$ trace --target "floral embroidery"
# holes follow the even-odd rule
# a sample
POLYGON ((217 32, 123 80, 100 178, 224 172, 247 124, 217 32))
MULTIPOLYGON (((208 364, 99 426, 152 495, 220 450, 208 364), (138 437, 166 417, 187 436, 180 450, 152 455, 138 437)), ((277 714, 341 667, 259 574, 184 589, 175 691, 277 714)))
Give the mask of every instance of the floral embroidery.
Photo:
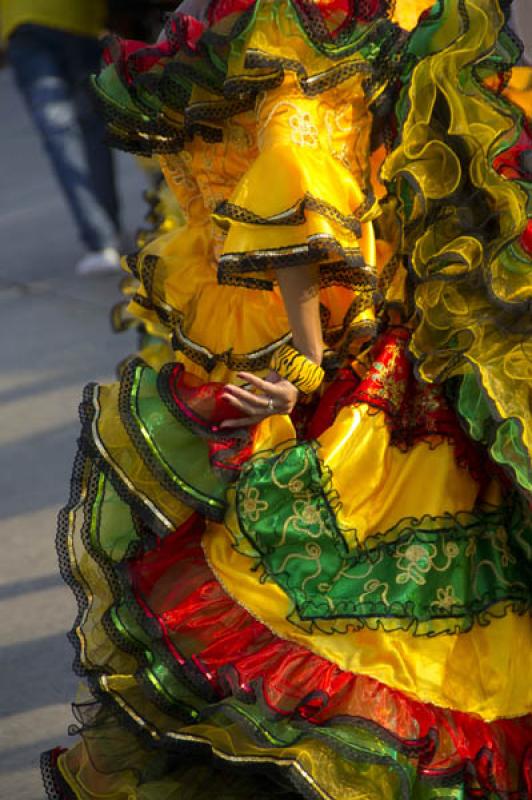
POLYGON ((397 584, 403 584, 411 580, 420 585, 424 585, 426 582, 424 575, 428 573, 431 569, 434 558, 437 552, 437 548, 433 544, 428 547, 417 544, 413 544, 406 546, 398 547, 394 556, 397 560, 397 566, 399 573, 396 578, 397 584))
POLYGON ((296 500, 293 504, 292 508, 294 513, 293 521, 295 526, 302 528, 311 536, 315 536, 325 534, 329 534, 324 517, 324 509, 317 506, 311 495, 307 493, 306 497, 296 500), (313 534, 313 528, 318 528, 313 534))
POLYGON ((436 593, 436 600, 431 602, 431 606, 437 607, 444 611, 448 611, 457 605, 461 605, 460 600, 455 595, 453 585, 447 585, 446 587, 438 589, 436 593))
POLYGON ((257 522, 261 513, 267 510, 269 506, 268 502, 260 499, 260 495, 258 489, 254 487, 247 487, 241 492, 240 499, 240 509, 243 516, 248 518, 253 522, 257 522))
POLYGON ((406 450, 418 441, 435 436, 443 436, 460 445, 460 455, 467 458, 467 463, 474 461, 475 455, 467 444, 462 430, 439 385, 421 383, 414 375, 408 352, 409 332, 403 328, 397 328, 389 331, 378 340, 372 350, 368 351, 369 362, 367 372, 354 388, 351 395, 346 395, 344 402, 349 403, 363 402, 384 412, 390 428, 392 444, 406 450))
POLYGON ((312 119, 311 115, 307 112, 299 111, 288 118, 289 123, 291 130, 291 139, 297 145, 303 147, 317 148, 319 145, 319 134, 318 129, 312 119))
POLYGON ((364 592, 360 596, 360 602, 363 603, 367 596, 375 593, 381 588, 380 601, 386 606, 390 605, 388 598, 389 587, 387 583, 376 580, 369 580, 364 585, 364 592))

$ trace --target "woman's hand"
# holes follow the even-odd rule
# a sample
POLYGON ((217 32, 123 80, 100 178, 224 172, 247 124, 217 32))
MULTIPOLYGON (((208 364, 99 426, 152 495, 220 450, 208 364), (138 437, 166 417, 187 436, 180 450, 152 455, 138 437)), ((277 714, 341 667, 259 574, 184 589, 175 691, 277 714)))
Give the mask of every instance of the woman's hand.
POLYGON ((290 382, 281 378, 274 372, 270 372, 266 379, 262 379, 251 373, 241 372, 238 377, 255 388, 259 393, 228 383, 224 389, 223 398, 231 404, 237 410, 245 415, 239 419, 227 420, 221 423, 220 428, 236 428, 251 425, 255 425, 273 414, 290 414, 296 404, 299 394, 298 389, 290 382))

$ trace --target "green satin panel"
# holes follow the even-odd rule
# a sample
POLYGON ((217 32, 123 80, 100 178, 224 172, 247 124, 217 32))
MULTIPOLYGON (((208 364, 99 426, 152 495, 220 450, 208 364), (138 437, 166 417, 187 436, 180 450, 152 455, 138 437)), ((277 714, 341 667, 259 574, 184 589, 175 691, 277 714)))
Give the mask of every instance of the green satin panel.
POLYGON ((244 467, 236 489, 236 508, 241 532, 254 547, 256 562, 264 571, 264 578, 275 581, 294 602, 296 613, 303 621, 338 620, 337 631, 353 624, 391 630, 402 628, 429 635, 467 630, 499 603, 497 614, 503 613, 504 604, 516 611, 527 609, 530 596, 530 577, 526 559, 527 541, 532 531, 518 500, 507 510, 489 509, 430 517, 400 519, 391 529, 378 532, 365 540, 363 545, 350 548, 335 519, 334 506, 339 499, 332 494, 329 478, 311 444, 301 444, 269 457, 257 457, 244 467))

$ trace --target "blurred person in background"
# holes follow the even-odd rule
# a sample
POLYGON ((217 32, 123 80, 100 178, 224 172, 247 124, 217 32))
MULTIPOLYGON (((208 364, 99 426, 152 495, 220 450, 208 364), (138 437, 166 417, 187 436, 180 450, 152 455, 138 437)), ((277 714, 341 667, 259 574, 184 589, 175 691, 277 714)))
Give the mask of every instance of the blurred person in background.
POLYGON ((86 253, 77 264, 77 273, 84 274, 119 269, 120 260, 118 249, 120 237, 119 208, 112 153, 105 143, 104 125, 94 107, 87 81, 88 75, 98 71, 100 60, 100 46, 98 38, 106 26, 108 9, 106 0, 0 0, 0 31, 17 84, 41 137, 52 166, 76 223, 86 253))

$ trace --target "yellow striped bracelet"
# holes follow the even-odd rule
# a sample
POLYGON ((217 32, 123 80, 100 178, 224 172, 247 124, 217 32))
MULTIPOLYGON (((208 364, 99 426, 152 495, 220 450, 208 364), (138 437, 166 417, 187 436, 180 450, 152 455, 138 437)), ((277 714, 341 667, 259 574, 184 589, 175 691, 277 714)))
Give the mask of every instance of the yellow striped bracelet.
POLYGON ((274 353, 271 363, 271 369, 294 385, 304 394, 310 394, 317 390, 321 384, 324 378, 324 371, 321 366, 316 364, 290 345, 284 344, 274 353))

